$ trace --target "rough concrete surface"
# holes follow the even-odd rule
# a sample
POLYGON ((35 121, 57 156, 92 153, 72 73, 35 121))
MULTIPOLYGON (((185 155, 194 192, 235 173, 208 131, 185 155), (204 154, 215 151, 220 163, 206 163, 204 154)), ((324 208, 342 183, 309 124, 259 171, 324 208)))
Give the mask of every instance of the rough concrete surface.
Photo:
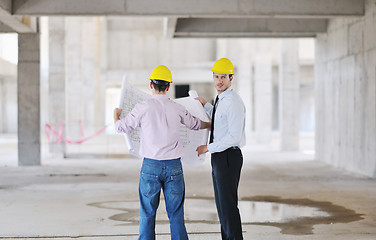
POLYGON ((366 0, 365 16, 358 18, 337 18, 329 21, 327 34, 320 35, 316 38, 315 73, 315 114, 316 118, 315 122, 316 140, 316 151, 318 159, 333 166, 366 175, 375 178, 376 174, 376 79, 376 30, 376 0, 366 0))
MULTIPOLYGON (((0 239, 137 239, 138 227, 138 178, 141 161, 132 158, 116 159, 94 158, 58 159, 51 158, 42 160, 42 167, 16 167, 12 165, 12 154, 6 154, 4 148, 0 149, 0 239)), ((242 215, 244 239, 336 239, 340 240, 351 239, 376 239, 376 190, 375 186, 376 180, 348 173, 313 160, 314 156, 295 152, 260 152, 247 148, 242 150, 245 156, 239 191, 240 202, 239 207, 242 215), (308 213, 309 209, 316 209, 312 217, 308 213), (270 204, 277 203, 280 205, 258 205, 258 203, 270 204)), ((190 239, 220 239, 220 227, 216 215, 212 187, 210 162, 209 157, 203 166, 195 167, 184 167, 186 186, 186 225, 190 239)), ((162 199, 157 218, 156 232, 158 240, 170 239, 169 227, 162 199)), ((1 143, 9 149, 12 143, 1 143)))

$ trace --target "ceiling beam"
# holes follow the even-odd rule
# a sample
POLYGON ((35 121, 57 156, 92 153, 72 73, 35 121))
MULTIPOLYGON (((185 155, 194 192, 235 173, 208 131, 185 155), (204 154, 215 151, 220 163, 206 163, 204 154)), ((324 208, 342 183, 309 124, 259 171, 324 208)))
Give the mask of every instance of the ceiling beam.
POLYGON ((177 22, 177 18, 171 17, 165 17, 164 22, 164 36, 167 38, 173 38, 174 36, 175 31, 177 22))
POLYGON ((176 33, 173 38, 228 38, 315 38, 317 34, 313 33, 288 33, 284 32, 278 33, 251 33, 253 32, 245 33, 197 33, 192 32, 188 33, 176 33))
POLYGON ((10 28, 9 26, 5 24, 0 21, 0 33, 10 33, 14 32, 14 29, 10 28))
POLYGON ((10 0, 0 0, 0 32, 5 33, 15 32, 20 33, 28 33, 35 32, 36 30, 36 24, 37 20, 36 17, 20 17, 12 16, 11 13, 12 5, 12 1, 10 0))
POLYGON ((313 37, 318 33, 325 33, 327 30, 327 20, 323 19, 285 19, 287 18, 279 19, 262 19, 258 18, 250 19, 227 19, 219 18, 221 19, 198 18, 182 18, 177 21, 174 37, 313 37))
POLYGON ((7 12, 9 14, 11 13, 12 9, 12 0, 0 0, 0 8, 7 12))
POLYGON ((310 18, 315 17, 322 18, 344 16, 360 16, 364 15, 364 0, 198 0, 194 1, 180 0, 162 0, 158 1, 142 0, 41 0, 13 0, 13 4, 12 13, 18 15, 119 15, 142 16, 164 16, 187 17, 282 17, 306 17, 310 18))

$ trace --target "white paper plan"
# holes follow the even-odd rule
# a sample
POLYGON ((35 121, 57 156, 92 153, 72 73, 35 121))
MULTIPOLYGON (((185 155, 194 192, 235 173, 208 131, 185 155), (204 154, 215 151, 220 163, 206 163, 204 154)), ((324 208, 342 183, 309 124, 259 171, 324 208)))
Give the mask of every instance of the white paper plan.
MULTIPOLYGON (((182 161, 184 165, 191 166, 198 165, 204 162, 206 154, 202 154, 198 157, 196 150, 198 146, 207 144, 208 138, 209 130, 203 129, 197 131, 188 129, 183 125, 181 125, 180 132, 180 138, 183 148, 183 152, 182 161)), ((121 118, 125 117, 133 108, 138 103, 146 100, 152 96, 136 88, 123 79, 123 80, 120 98, 119 108, 123 110, 120 117, 121 118)), ((173 100, 184 106, 190 114, 197 117, 201 120, 206 122, 210 121, 210 119, 199 101, 194 99, 197 95, 196 91, 189 91, 189 97, 175 99, 173 100)), ((138 127, 128 134, 124 134, 129 151, 129 153, 139 158, 143 157, 139 156, 140 138, 140 133, 138 127)))

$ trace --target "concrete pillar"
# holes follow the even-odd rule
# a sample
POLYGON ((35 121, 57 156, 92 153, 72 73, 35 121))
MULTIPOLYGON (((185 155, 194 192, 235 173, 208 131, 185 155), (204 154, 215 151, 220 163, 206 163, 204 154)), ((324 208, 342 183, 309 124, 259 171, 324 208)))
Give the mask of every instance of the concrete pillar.
POLYGON ((283 39, 281 42, 281 51, 279 69, 279 118, 280 140, 280 149, 283 151, 292 151, 299 150, 299 116, 300 118, 299 109, 299 51, 298 53, 299 43, 297 39, 283 39))
MULTIPOLYGON (((17 81, 16 77, 10 76, 12 77, 4 76, 0 81, 0 133, 17 133, 17 120, 16 122, 17 116, 17 81)), ((16 75, 17 70, 14 74, 16 75)), ((14 67, 17 69, 17 66, 14 67)))
POLYGON ((67 68, 66 77, 66 137, 71 140, 78 140, 80 137, 80 129, 77 123, 83 118, 84 114, 82 111, 83 99, 82 93, 85 91, 82 80, 83 77, 82 68, 83 63, 81 58, 82 46, 82 38, 81 17, 70 17, 66 19, 66 34, 65 38, 66 42, 66 70, 67 68))
POLYGON ((4 132, 4 116, 5 118, 4 110, 5 102, 4 95, 5 97, 4 89, 3 84, 4 86, 3 79, 0 78, 0 134, 4 132))
POLYGON ((107 123, 106 120, 106 116, 105 116, 107 113, 106 108, 107 110, 106 103, 107 105, 106 94, 107 86, 106 84, 108 67, 107 52, 108 48, 107 47, 109 33, 108 30, 108 26, 107 17, 100 17, 99 22, 100 22, 99 29, 99 36, 100 36, 98 44, 100 49, 99 60, 100 70, 99 75, 100 73, 100 97, 101 107, 102 107, 99 113, 103 113, 102 118, 98 117, 98 118, 100 122, 97 123, 100 125, 104 125, 107 123))
POLYGON ((254 68, 255 74, 254 72, 255 88, 254 92, 255 96, 255 132, 256 142, 259 144, 270 144, 272 137, 272 63, 270 55, 259 55, 255 57, 254 68))
MULTIPOLYGON (((241 97, 246 107, 246 124, 245 128, 247 140, 247 144, 253 141, 253 135, 252 131, 253 121, 253 111, 254 107, 253 100, 253 78, 252 65, 253 61, 252 57, 255 55, 253 50, 254 44, 253 45, 254 40, 246 39, 233 39, 225 41, 227 42, 226 55, 221 56, 228 56, 233 63, 235 68, 235 72, 234 79, 232 85, 241 97)), ((224 51, 218 46, 218 52, 224 51)))
POLYGON ((66 19, 66 34, 65 38, 66 44, 66 101, 66 135, 69 140, 78 140, 82 139, 82 130, 85 137, 91 135, 104 126, 105 118, 103 113, 104 103, 104 95, 99 94, 100 92, 104 93, 104 91, 100 91, 101 85, 100 66, 101 65, 100 58, 100 22, 98 17, 71 17, 66 19), (81 128, 80 123, 82 123, 83 130, 81 128))
POLYGON ((18 41, 19 54, 18 65, 18 164, 21 166, 33 166, 41 164, 41 149, 40 126, 40 38, 39 33, 26 33, 24 34, 19 34, 18 41))
POLYGON ((83 86, 85 90, 82 92, 84 99, 83 106, 85 131, 87 131, 87 135, 92 134, 99 129, 104 126, 105 120, 104 112, 105 102, 105 97, 103 94, 101 80, 100 68, 101 64, 100 59, 101 50, 100 45, 100 17, 86 17, 82 19, 82 60, 83 64, 81 65, 83 86))
MULTIPOLYGON (((239 62, 238 66, 237 71, 235 74, 235 79, 237 87, 237 91, 241 97, 246 107, 246 125, 245 129, 246 133, 246 137, 250 140, 251 135, 252 131, 252 127, 253 121, 252 117, 253 107, 253 100, 252 77, 252 64, 250 60, 249 60, 244 59, 239 62)), ((246 141, 249 142, 248 140, 246 141)))
MULTIPOLYGON (((51 126, 55 126, 56 131, 60 130, 61 124, 65 122, 65 80, 66 76, 65 61, 65 17, 49 17, 48 21, 49 41, 49 61, 48 104, 48 121, 51 126)), ((64 154, 66 146, 64 140, 59 143, 53 142, 49 143, 49 151, 53 153, 59 153, 64 154)), ((63 128, 61 133, 65 137, 65 128, 63 128)))

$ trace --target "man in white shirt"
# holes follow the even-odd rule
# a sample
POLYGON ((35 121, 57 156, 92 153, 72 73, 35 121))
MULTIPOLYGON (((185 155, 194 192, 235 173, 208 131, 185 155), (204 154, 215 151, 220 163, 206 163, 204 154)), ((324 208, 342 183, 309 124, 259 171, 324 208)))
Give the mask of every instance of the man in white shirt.
POLYGON ((222 240, 243 240, 240 215, 238 207, 238 188, 243 160, 242 153, 240 149, 245 143, 245 120, 246 112, 244 104, 239 95, 232 89, 231 84, 233 79, 234 69, 231 61, 226 58, 220 58, 214 65, 212 69, 214 84, 217 91, 218 95, 213 106, 201 97, 197 98, 203 105, 207 113, 211 116, 212 120, 210 139, 208 145, 202 145, 197 148, 198 155, 208 152, 212 153, 211 154, 212 175, 217 211, 221 225, 222 240))

